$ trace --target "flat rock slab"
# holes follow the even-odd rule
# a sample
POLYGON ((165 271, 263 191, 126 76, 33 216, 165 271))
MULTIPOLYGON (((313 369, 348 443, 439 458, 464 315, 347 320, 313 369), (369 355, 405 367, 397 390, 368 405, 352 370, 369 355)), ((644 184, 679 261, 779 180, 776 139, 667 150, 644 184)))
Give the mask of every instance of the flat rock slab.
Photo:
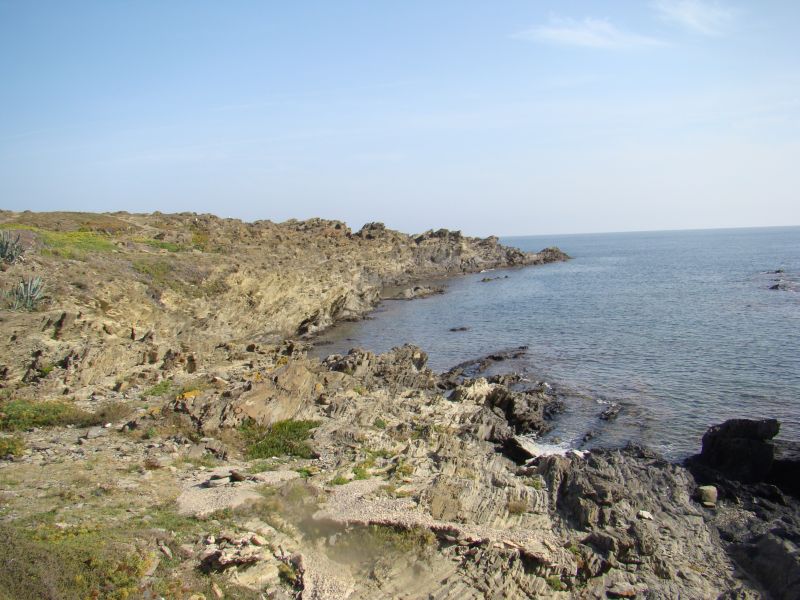
POLYGON ((208 488, 207 484, 213 477, 224 478, 230 475, 231 465, 200 472, 187 481, 184 488, 176 500, 179 514, 201 517, 207 516, 217 511, 227 509, 233 509, 261 499, 263 495, 256 489, 262 485, 276 485, 299 477, 299 473, 292 471, 275 471, 256 474, 244 481, 232 482, 208 488))

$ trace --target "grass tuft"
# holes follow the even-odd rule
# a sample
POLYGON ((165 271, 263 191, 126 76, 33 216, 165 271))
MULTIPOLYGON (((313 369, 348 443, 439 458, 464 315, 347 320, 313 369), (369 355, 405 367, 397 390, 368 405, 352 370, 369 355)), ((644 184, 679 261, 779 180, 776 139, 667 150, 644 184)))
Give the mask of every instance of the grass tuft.
POLYGON ((154 396, 163 396, 167 394, 171 391, 173 384, 170 380, 162 380, 162 381, 154 385, 146 390, 141 394, 143 397, 154 396))
POLYGON ((245 443, 247 457, 251 459, 261 459, 276 456, 295 456, 303 458, 314 458, 315 454, 307 442, 313 429, 319 425, 319 421, 305 420, 289 420, 279 421, 269 426, 258 425, 249 419, 239 428, 245 443))
POLYGON ((25 449, 25 444, 23 439, 17 435, 12 437, 0 437, 0 459, 10 457, 18 457, 22 455, 25 449))
POLYGON ((0 403, 0 430, 9 431, 19 431, 37 427, 47 427, 72 425, 85 427, 104 423, 116 419, 127 413, 129 409, 122 405, 110 405, 93 414, 83 410, 68 402, 62 401, 34 401, 18 399, 0 403))

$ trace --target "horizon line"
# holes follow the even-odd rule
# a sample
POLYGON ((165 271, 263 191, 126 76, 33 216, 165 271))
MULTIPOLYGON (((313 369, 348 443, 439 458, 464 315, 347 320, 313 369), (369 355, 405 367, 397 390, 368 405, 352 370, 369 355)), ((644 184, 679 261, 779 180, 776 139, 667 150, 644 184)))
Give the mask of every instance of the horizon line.
POLYGON ((789 225, 767 225, 745 226, 700 227, 659 229, 645 229, 598 231, 572 232, 543 233, 529 234, 493 234, 499 238, 516 238, 550 236, 606 235, 633 233, 663 233, 678 232, 711 231, 742 230, 749 229, 783 229, 800 228, 800 223, 789 225))

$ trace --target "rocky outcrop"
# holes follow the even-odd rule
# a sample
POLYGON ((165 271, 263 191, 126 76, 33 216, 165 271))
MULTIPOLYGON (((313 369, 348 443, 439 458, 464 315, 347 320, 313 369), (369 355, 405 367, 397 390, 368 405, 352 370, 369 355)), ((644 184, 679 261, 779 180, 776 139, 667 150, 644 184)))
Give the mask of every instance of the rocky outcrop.
POLYGON ((533 254, 502 246, 496 238, 478 239, 443 229, 410 236, 372 222, 354 234, 343 222, 319 219, 278 223, 263 221, 250 223, 191 213, 154 215, 67 213, 1 212, 0 223, 4 229, 25 232, 26 256, 0 273, 0 289, 6 289, 25 277, 42 276, 48 294, 36 312, 4 311, 0 323, 0 386, 36 383, 37 396, 73 395, 84 401, 98 388, 106 391, 207 369, 222 361, 237 360, 230 344, 277 343, 288 337, 313 335, 337 322, 362 318, 377 305, 386 286, 400 287, 404 298, 422 297, 440 290, 412 282, 482 270, 545 263, 568 258, 553 248, 533 254))
POLYGON ((439 286, 422 286, 418 285, 405 288, 390 294, 386 295, 386 299, 405 300, 411 300, 425 298, 433 295, 442 294, 445 292, 444 288, 439 286))
POLYGON ((773 441, 780 431, 780 423, 774 419, 757 420, 743 419, 733 419, 710 428, 703 436, 701 453, 687 459, 687 465, 702 479, 714 480, 719 479, 731 480, 747 484, 765 483, 777 486, 787 493, 800 498, 800 446, 786 441, 773 441))
POLYGON ((774 420, 735 419, 710 428, 704 436, 702 452, 686 461, 687 465, 701 485, 698 489, 698 498, 713 490, 714 502, 703 502, 708 509, 704 516, 717 530, 724 545, 737 564, 774 597, 782 600, 800 597, 800 503, 797 483, 800 478, 800 462, 796 448, 792 444, 771 440, 779 432, 779 423, 774 420))

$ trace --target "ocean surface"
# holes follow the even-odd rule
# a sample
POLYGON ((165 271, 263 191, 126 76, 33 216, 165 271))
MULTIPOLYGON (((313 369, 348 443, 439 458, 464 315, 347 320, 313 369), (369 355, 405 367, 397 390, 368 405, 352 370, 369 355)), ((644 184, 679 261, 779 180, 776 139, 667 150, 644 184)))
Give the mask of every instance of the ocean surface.
POLYGON ((315 354, 345 353, 356 345, 379 353, 404 343, 414 343, 429 353, 429 366, 443 372, 458 363, 507 348, 529 346, 523 358, 497 363, 490 372, 520 372, 533 381, 548 381, 565 395, 566 411, 541 443, 563 447, 619 446, 630 441, 646 445, 676 460, 698 451, 706 427, 732 417, 777 418, 782 422, 780 438, 800 440, 800 227, 544 236, 504 238, 502 242, 531 252, 555 244, 574 258, 566 263, 497 271, 447 279, 445 294, 415 301, 384 301, 367 321, 338 325, 321 338, 315 354), (597 417, 612 402, 621 405, 620 417, 607 423, 597 417), (457 327, 470 328, 462 332, 448 331, 457 327), (501 278, 481 283, 486 276, 501 278), (594 437, 583 442, 587 431, 594 437))

